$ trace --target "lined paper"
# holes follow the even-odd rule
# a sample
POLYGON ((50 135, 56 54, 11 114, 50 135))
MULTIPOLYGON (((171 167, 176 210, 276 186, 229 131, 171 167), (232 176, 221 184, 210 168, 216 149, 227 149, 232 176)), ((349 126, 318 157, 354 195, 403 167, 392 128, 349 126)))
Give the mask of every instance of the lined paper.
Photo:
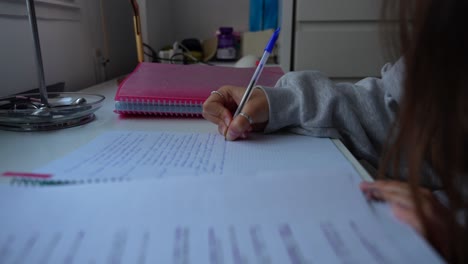
MULTIPOLYGON (((84 146, 69 154, 35 171, 37 173, 45 173, 53 175, 52 179, 76 181, 83 180, 91 180, 102 181, 114 179, 158 178, 184 176, 192 177, 207 176, 224 176, 249 177, 259 172, 272 171, 287 171, 306 168, 316 171, 328 167, 337 167, 347 171, 354 171, 349 163, 336 147, 329 139, 308 137, 288 134, 280 135, 253 135, 247 140, 233 142, 227 141, 220 135, 209 133, 142 132, 129 131, 106 132, 84 146)), ((358 178, 359 174, 353 173, 358 178)))
POLYGON ((31 188, 0 186, 0 211, 9 213, 2 216, 2 228, 0 232, 0 260, 7 263, 278 263, 443 263, 425 242, 407 227, 400 224, 388 215, 384 221, 374 216, 372 206, 367 203, 352 177, 348 177, 338 170, 317 172, 297 171, 285 177, 280 174, 260 174, 247 180, 231 178, 171 178, 102 184, 31 188))

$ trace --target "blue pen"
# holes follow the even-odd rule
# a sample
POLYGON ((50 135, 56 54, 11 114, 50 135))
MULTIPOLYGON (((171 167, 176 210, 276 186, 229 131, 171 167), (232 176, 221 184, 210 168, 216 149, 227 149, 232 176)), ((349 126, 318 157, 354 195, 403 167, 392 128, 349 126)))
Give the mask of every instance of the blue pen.
MULTIPOLYGON (((234 118, 241 113, 243 108, 245 104, 248 100, 255 85, 267 61, 269 56, 271 53, 278 38, 280 30, 280 28, 278 28, 273 34, 264 50, 264 52, 260 61, 245 92, 237 109, 234 115, 234 118)), ((245 115, 249 120, 250 124, 252 122, 249 116, 245 115)))

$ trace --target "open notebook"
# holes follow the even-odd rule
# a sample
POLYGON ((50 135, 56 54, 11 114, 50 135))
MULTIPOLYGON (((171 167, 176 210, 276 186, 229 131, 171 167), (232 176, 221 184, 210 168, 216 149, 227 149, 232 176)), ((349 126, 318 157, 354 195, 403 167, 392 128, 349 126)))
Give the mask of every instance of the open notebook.
POLYGON ((374 214, 377 209, 368 204, 358 188, 354 177, 341 170, 323 170, 319 171, 292 171, 287 174, 269 173, 247 177, 215 178, 196 178, 184 177, 160 180, 147 180, 101 184, 35 188, 0 185, 0 209, 2 213, 0 233, 0 263, 172 263, 176 264, 195 263, 228 264, 267 263, 273 264, 342 263, 443 263, 436 253, 417 235, 408 227, 400 224, 389 214, 374 214))
MULTIPOLYGON (((115 112, 121 114, 177 115, 190 116, 200 116, 202 111, 202 105, 209 95, 211 91, 219 89, 222 85, 231 85, 245 87, 247 86, 256 68, 239 68, 218 66, 198 65, 163 64, 155 63, 146 63, 144 62, 139 64, 135 70, 121 83, 115 97, 115 112)), ((265 67, 257 83, 259 85, 269 86, 273 87, 277 81, 284 73, 280 67, 265 67)))
POLYGON ((0 234, 0 263, 286 263, 442 263, 436 253, 412 230, 396 221, 387 208, 368 202, 358 187, 362 179, 329 139, 307 137, 288 134, 262 135, 254 134, 246 141, 228 142, 218 134, 132 131, 115 131, 105 133, 78 149, 32 173, 43 175, 37 181, 46 185, 39 188, 31 185, 20 186, 0 185, 0 212, 2 212, 0 234), (95 183, 71 185, 66 183, 95 183))
POLYGON ((249 135, 249 140, 233 142, 225 140, 222 135, 211 133, 191 133, 155 131, 112 131, 103 133, 88 143, 60 158, 51 162, 29 174, 16 174, 12 172, 3 172, 4 176, 13 177, 17 176, 15 183, 77 184, 119 181, 137 180, 151 178, 155 179, 187 177, 196 178, 210 177, 221 178, 247 178, 260 172, 290 171, 299 168, 303 168, 313 171, 323 168, 340 168, 360 179, 359 175, 337 148, 331 140, 324 138, 314 138, 291 134, 275 134, 267 135, 255 134, 249 135))

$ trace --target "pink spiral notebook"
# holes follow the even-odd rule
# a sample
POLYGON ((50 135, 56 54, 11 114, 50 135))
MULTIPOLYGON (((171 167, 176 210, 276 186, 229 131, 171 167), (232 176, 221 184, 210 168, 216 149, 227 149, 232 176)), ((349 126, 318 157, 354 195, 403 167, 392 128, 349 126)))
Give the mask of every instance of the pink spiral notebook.
MULTIPOLYGON (((210 92, 219 88, 224 85, 247 86, 256 68, 239 68, 219 66, 213 66, 197 64, 189 65, 150 63, 142 62, 136 68, 119 86, 118 90, 115 97, 115 112, 121 114, 171 115, 184 116, 201 116, 203 102, 210 96, 210 92)), ((268 86, 273 87, 279 79, 284 73, 281 68, 276 67, 265 67, 257 83, 259 85, 268 86)))

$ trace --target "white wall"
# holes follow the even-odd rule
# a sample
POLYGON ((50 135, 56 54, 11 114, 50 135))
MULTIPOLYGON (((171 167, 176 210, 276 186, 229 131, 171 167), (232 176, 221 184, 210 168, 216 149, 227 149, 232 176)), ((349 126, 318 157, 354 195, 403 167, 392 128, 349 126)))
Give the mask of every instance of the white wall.
MULTIPOLYGON (((64 1, 36 0, 36 8, 38 19, 38 27, 47 85, 59 82, 65 82, 67 91, 75 91, 92 85, 96 83, 128 73, 134 68, 137 62, 134 39, 131 7, 128 0, 68 0, 64 1), (107 34, 103 34, 101 14, 101 1, 104 8, 107 34), (104 57, 108 57, 110 61, 104 69, 100 60, 104 57)), ((2 35, 0 43, 0 96, 3 96, 28 90, 38 87, 38 81, 31 30, 28 22, 25 1, 14 0, 0 0, 0 31, 2 35)))
POLYGON ((238 0, 234 1, 230 0, 200 0, 196 1, 178 0, 173 0, 173 4, 175 37, 178 40, 192 37, 204 39, 214 36, 217 29, 221 26, 231 26, 237 31, 248 31, 249 27, 249 0, 238 0))
POLYGON ((143 4, 146 8, 145 12, 146 18, 146 31, 147 37, 144 41, 150 43, 155 49, 159 49, 165 45, 171 44, 175 41, 180 41, 187 38, 196 38, 203 40, 214 36, 217 29, 222 26, 229 26, 233 27, 235 31, 248 31, 249 27, 249 0, 199 0, 195 1, 189 0, 163 0, 159 1, 149 0, 142 0, 143 4))
MULTIPOLYGON (((106 46, 109 62, 106 67, 106 75, 107 79, 114 78, 130 72, 135 68, 138 62, 137 57, 134 31, 133 20, 133 12, 129 0, 101 0, 103 4, 103 11, 105 22, 105 27, 107 42, 106 46)), ((85 0, 88 1, 97 1, 95 0, 85 0)))
POLYGON ((146 3, 146 5, 142 15, 146 18, 146 23, 141 23, 144 30, 145 35, 143 37, 143 41, 151 46, 157 51, 169 43, 174 42, 175 38, 175 31, 171 30, 175 16, 174 17, 173 10, 173 0, 161 0, 157 1, 151 0, 144 0, 140 1, 146 3))
MULTIPOLYGON (((95 84, 95 78, 89 42, 83 37, 85 30, 81 22, 80 10, 79 8, 50 5, 38 3, 36 8, 38 19, 38 25, 47 85, 48 84, 65 81, 67 88, 71 90, 95 84)), ((24 1, 0 1, 0 30, 3 36, 0 45, 0 95, 6 95, 39 87, 38 82, 31 30, 26 15, 26 6, 24 1)))
MULTIPOLYGON (((131 6, 128 0, 35 0, 38 17, 39 33, 45 70, 45 78, 48 85, 58 82, 65 82, 67 91, 75 91, 105 80, 124 75, 133 70, 137 63, 131 6), (106 58, 110 60, 104 68, 102 63, 106 58)), ((249 23, 249 0, 200 0, 196 1, 186 0, 139 0, 144 30, 143 34, 144 42, 148 43, 157 50, 164 46, 186 38, 197 38, 201 40, 215 36, 215 31, 221 26, 232 26, 237 31, 247 31, 249 23)), ((0 96, 3 96, 28 90, 38 87, 38 83, 31 30, 27 19, 25 1, 15 0, 0 0, 0 30, 2 37, 0 44, 0 96)))

